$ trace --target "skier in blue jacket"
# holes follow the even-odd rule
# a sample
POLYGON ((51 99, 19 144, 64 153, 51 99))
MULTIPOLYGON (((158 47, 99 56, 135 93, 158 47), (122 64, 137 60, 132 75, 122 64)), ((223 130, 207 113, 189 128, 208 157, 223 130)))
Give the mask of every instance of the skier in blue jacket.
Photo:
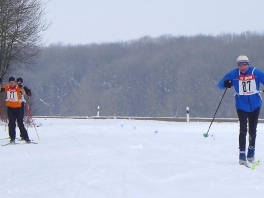
POLYGON ((235 90, 235 98, 237 114, 239 119, 240 126, 239 141, 239 164, 243 165, 247 165, 247 160, 252 163, 254 162, 255 158, 255 145, 256 135, 258 120, 260 109, 262 105, 262 100, 260 92, 260 83, 264 84, 264 72, 250 65, 248 57, 244 55, 240 55, 237 59, 237 63, 238 67, 228 72, 218 84, 219 89, 231 88, 233 85, 235 90), (248 128, 249 138, 248 148, 246 156, 246 144, 247 128, 248 128), (248 122, 248 127, 247 126, 248 122))

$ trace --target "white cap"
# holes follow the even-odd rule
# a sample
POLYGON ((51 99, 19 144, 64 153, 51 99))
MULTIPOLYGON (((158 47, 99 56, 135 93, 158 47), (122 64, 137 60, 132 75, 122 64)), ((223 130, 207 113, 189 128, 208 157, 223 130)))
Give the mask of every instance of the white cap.
POLYGON ((237 59, 237 62, 249 62, 249 61, 248 57, 244 55, 240 55, 237 59))

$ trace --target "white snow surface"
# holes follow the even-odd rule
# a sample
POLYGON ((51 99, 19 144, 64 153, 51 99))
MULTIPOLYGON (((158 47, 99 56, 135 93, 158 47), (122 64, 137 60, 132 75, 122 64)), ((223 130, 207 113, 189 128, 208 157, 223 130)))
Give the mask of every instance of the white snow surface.
MULTIPOLYGON (((31 139, 38 141, 38 133, 40 140, 38 144, 22 144, 0 147, 0 176, 0 198, 144 198, 246 198, 250 197, 259 198, 264 198, 264 164, 259 166, 254 170, 238 164, 238 123, 213 123, 207 139, 202 134, 207 132, 210 122, 195 122, 185 123, 154 121, 124 120, 109 119, 105 120, 81 119, 46 119, 35 119, 35 123, 38 127, 29 127, 28 131, 31 139)), ((259 124, 256 145, 256 159, 264 159, 264 124, 259 124)), ((0 129, 1 144, 6 144, 8 135, 6 126, 2 125, 0 129)))

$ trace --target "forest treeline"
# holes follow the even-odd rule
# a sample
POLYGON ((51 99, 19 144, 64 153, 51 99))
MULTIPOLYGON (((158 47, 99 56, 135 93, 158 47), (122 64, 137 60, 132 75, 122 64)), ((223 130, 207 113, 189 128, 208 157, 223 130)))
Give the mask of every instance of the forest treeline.
MULTIPOLYGON (((182 117, 186 116, 186 106, 190 108, 190 117, 213 117, 224 90, 217 89, 217 83, 227 72, 236 67, 236 60, 239 55, 243 54, 248 56, 252 65, 264 70, 264 33, 245 32, 240 34, 203 35, 187 36, 176 36, 164 35, 156 38, 144 37, 134 40, 123 42, 80 45, 73 45, 53 44, 43 48, 40 56, 34 65, 18 71, 16 75, 24 77, 24 84, 32 89, 34 104, 36 110, 34 115, 89 116, 95 116, 97 112, 97 107, 100 106, 100 116, 143 116, 182 117)), ((237 117, 234 105, 234 89, 228 89, 216 117, 237 117)))

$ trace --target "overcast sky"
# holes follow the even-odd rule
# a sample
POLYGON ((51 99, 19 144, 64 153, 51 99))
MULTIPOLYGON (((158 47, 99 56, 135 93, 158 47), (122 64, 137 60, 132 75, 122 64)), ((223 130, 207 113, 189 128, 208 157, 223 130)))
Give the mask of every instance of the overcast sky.
POLYGON ((264 32, 264 0, 50 0, 46 7, 47 15, 47 19, 51 24, 50 28, 44 33, 44 40, 48 44, 61 42, 64 44, 81 44, 124 41, 139 38, 145 36, 157 37, 166 34, 175 36, 182 35, 210 34, 215 35, 223 33, 239 33, 249 31, 264 32))

